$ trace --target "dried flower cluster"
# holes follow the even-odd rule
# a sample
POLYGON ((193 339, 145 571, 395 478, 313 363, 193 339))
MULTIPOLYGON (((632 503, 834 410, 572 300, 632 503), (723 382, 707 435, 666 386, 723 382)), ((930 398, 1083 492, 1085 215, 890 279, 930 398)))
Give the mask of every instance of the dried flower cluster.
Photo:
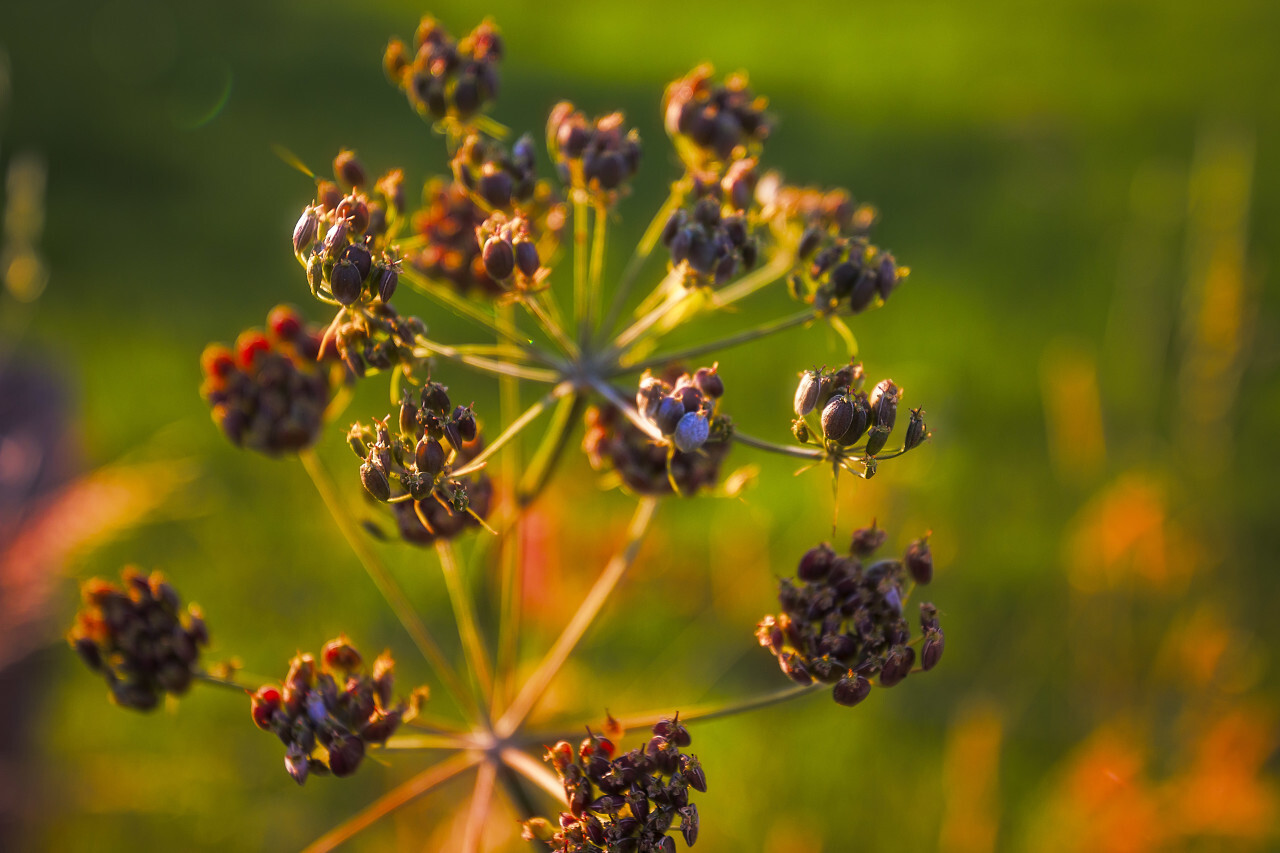
POLYGON ((904 611, 910 592, 905 583, 926 584, 932 579, 933 562, 926 538, 911 542, 902 559, 869 560, 885 541, 885 532, 874 526, 856 530, 848 554, 842 556, 825 543, 809 550, 799 562, 795 578, 781 579, 778 597, 781 614, 766 616, 758 625, 755 633, 760 645, 776 656, 781 670, 797 684, 834 684, 832 696, 840 704, 853 707, 867 697, 874 678, 880 687, 894 687, 912 672, 932 669, 941 657, 945 640, 933 604, 920 604, 921 643, 920 670, 914 670, 917 654, 904 611))
POLYGON ((525 822, 525 838, 552 842, 553 849, 565 853, 594 853, 598 851, 626 851, 630 853, 673 853, 676 841, 668 833, 678 829, 689 847, 695 845, 700 822, 696 805, 689 800, 689 791, 706 792, 706 777, 697 756, 680 751, 691 744, 691 737, 677 716, 659 720, 652 728, 652 736, 645 745, 617 755, 614 740, 589 732, 576 751, 567 740, 547 748, 546 758, 562 781, 569 810, 560 815, 558 830, 543 818, 525 822))
POLYGON ((86 664, 106 680, 113 701, 120 706, 145 711, 155 708, 162 694, 182 695, 188 690, 198 663, 200 648, 208 644, 208 634, 200 609, 193 604, 183 609, 178 595, 159 571, 147 576, 130 566, 122 572, 122 586, 95 577, 81 586, 83 606, 67 639, 86 664))
MULTIPOLYGON (((352 149, 341 150, 293 227, 291 244, 308 292, 330 317, 323 327, 308 327, 291 308, 272 311, 265 332, 249 330, 232 349, 214 345, 205 351, 203 395, 232 443, 273 455, 295 453, 354 554, 386 599, 462 718, 424 721, 413 704, 393 701, 391 658, 383 654, 369 672, 344 636, 327 644, 318 659, 299 653, 283 683, 258 687, 195 668, 204 628, 197 615, 183 616, 167 584, 126 574, 126 589, 92 584, 71 642, 125 705, 152 708, 163 691, 181 693, 193 679, 248 694, 254 723, 282 739, 287 772, 301 784, 310 774, 351 775, 367 754, 386 745, 454 753, 371 808, 379 814, 466 770, 478 769, 463 849, 479 851, 493 791, 506 790, 523 814, 526 836, 561 852, 668 853, 698 837, 700 813, 689 797, 707 786, 684 723, 704 715, 727 716, 807 692, 796 690, 657 720, 646 745, 618 754, 616 721, 574 748, 558 734, 530 731, 528 720, 638 554, 662 499, 716 491, 724 462, 735 444, 828 468, 837 485, 843 471, 870 478, 879 462, 918 447, 929 437, 922 410, 912 410, 899 448, 889 448, 903 394, 888 378, 866 390, 861 363, 804 372, 794 393, 793 445, 753 437, 721 410, 725 389, 717 361, 688 373, 679 367, 791 328, 827 323, 853 345, 845 318, 885 303, 909 272, 870 239, 877 212, 844 190, 797 187, 760 167, 773 121, 741 73, 720 79, 704 65, 668 86, 660 109, 683 168, 623 270, 613 272, 606 249, 609 229, 641 168, 641 138, 618 111, 591 119, 566 100, 552 108, 545 128, 550 177, 541 176, 533 136, 514 136, 486 114, 497 96, 504 41, 489 20, 460 40, 427 16, 409 45, 393 38, 384 55, 386 74, 448 144, 449 171, 413 190, 398 167, 374 179, 352 149), (636 498, 624 541, 535 667, 519 666, 527 508, 545 491, 585 417, 582 447, 592 467, 636 498), (438 642, 367 539, 381 529, 347 504, 358 493, 375 512, 385 504, 406 543, 432 546, 455 617, 464 672, 438 642), (339 387, 386 375, 393 413, 352 423, 345 436, 359 461, 337 485, 312 447, 353 397, 339 387), (711 312, 727 311, 769 287, 804 303, 799 313, 678 349, 665 346, 665 336, 711 312), (500 402, 484 439, 472 406, 436 378, 455 366, 497 380, 500 402), (449 344, 430 337, 426 323, 399 306, 420 297, 484 329, 476 342, 449 344), (467 572, 489 572, 502 591, 491 608, 478 608, 467 572), (459 560, 464 534, 483 528, 498 537, 459 560), (549 411, 549 424, 530 454, 521 434, 549 411), (521 751, 547 741, 550 770, 521 751), (525 784, 557 796, 555 805, 534 803, 525 784), (655 279, 645 294, 632 289, 649 274, 655 279)), ((779 591, 780 614, 761 621, 756 635, 794 682, 831 684, 835 700, 848 706, 939 661, 944 641, 933 606, 920 605, 921 637, 914 642, 904 610, 914 585, 930 581, 933 562, 926 539, 912 543, 901 560, 870 561, 884 534, 874 527, 859 531, 845 557, 825 545, 811 550, 779 591)), ((326 844, 347 839, 367 823, 359 815, 326 835, 326 844)), ((792 389, 774 389, 781 409, 792 389)))

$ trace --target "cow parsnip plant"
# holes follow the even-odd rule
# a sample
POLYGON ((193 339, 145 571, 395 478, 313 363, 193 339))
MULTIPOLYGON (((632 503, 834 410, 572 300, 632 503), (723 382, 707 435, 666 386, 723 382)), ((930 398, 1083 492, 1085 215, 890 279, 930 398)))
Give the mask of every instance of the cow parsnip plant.
POLYGON ((245 684, 235 667, 201 660, 209 636, 203 616, 161 576, 126 568, 121 584, 91 580, 69 641, 121 706, 146 711, 200 683, 244 692, 255 724, 283 742, 285 770, 301 785, 313 776, 348 777, 371 751, 422 751, 438 760, 312 844, 327 851, 398 807, 462 772, 476 772, 464 849, 477 850, 493 797, 501 789, 525 817, 525 839, 557 851, 671 851, 699 835, 697 796, 709 783, 703 761, 688 750, 698 721, 757 709, 825 688, 845 707, 938 663, 945 643, 934 606, 908 602, 934 571, 927 536, 907 544, 901 558, 874 559, 887 537, 875 524, 855 531, 847 550, 820 544, 803 555, 754 635, 787 677, 785 688, 725 706, 660 715, 591 715, 575 733, 535 730, 526 722, 625 573, 662 503, 722 490, 721 465, 734 446, 794 457, 839 477, 872 477, 881 463, 915 449, 929 437, 921 409, 898 415, 903 391, 888 378, 869 386, 859 363, 799 372, 789 446, 753 438, 731 420, 732 398, 716 365, 682 366, 800 325, 831 323, 853 347, 845 319, 884 304, 908 273, 870 238, 877 212, 844 191, 794 187, 758 165, 772 120, 742 74, 720 79, 705 65, 668 85, 662 100, 663 121, 684 168, 618 277, 605 276, 610 222, 641 170, 641 141, 620 112, 591 119, 565 101, 551 110, 544 139, 552 176, 541 176, 533 137, 515 139, 487 114, 499 91, 504 39, 488 20, 459 41, 428 16, 409 45, 393 38, 383 58, 387 75, 448 146, 453 174, 428 182, 415 209, 398 168, 374 179, 352 151, 341 151, 293 230, 292 245, 311 296, 334 311, 327 326, 311 327, 284 305, 230 346, 212 345, 203 353, 203 393, 221 430, 240 448, 299 458, 352 549, 432 669, 435 682, 398 697, 389 652, 368 663, 345 635, 292 660, 280 683, 245 684), (551 482, 580 421, 589 463, 636 499, 627 534, 553 644, 524 678, 517 669, 524 513, 551 482), (354 521, 347 501, 360 488, 406 544, 436 551, 465 658, 451 661, 369 544, 370 530, 354 521), (771 287, 787 289, 799 307, 793 314, 680 350, 663 349, 665 335, 771 287), (347 407, 351 385, 388 378, 392 411, 351 424, 345 435, 359 461, 337 486, 310 448, 347 407), (491 554, 503 587, 497 636, 484 636, 454 549, 463 536, 498 536, 491 554), (455 362, 500 383, 501 417, 473 411, 464 394, 431 378, 435 361, 455 362), (404 294, 466 318, 485 331, 478 343, 447 343, 431 338, 426 322, 399 309, 404 294), (466 727, 429 715, 429 690, 444 690, 468 715, 466 727), (628 314, 651 254, 665 255, 665 272, 628 314), (545 431, 529 459, 512 440, 545 418, 545 431), (621 748, 627 729, 649 730, 629 751, 621 748), (538 387, 537 401, 520 412, 521 391, 538 387))

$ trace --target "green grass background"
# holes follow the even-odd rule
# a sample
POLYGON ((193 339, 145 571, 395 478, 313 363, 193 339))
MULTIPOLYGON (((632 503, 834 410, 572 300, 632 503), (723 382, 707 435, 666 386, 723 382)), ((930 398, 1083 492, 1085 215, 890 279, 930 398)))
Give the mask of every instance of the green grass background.
MULTIPOLYGON (((1064 760, 1097 726, 1126 714, 1151 741, 1153 779, 1170 772, 1184 735, 1173 719, 1203 701, 1274 703, 1277 623, 1275 435, 1280 426, 1275 301, 1269 282, 1280 215, 1280 7, 1264 2, 912 2, 892 3, 440 3, 430 9, 457 33, 492 13, 508 38, 499 121, 538 133, 553 102, 569 97, 590 112, 624 108, 646 141, 644 166, 610 241, 615 250, 635 240, 676 172, 657 104, 665 82, 702 60, 748 70, 779 120, 764 159, 798 182, 843 185, 884 212, 878 236, 914 273, 888 306, 852 323, 871 376, 892 375, 930 415, 933 444, 843 492, 840 538, 875 514, 899 543, 931 527, 940 565, 931 596, 941 606, 949 648, 939 669, 847 711, 821 697, 693 730, 710 781, 697 850, 919 850, 950 846, 943 814, 956 792, 943 771, 948 732, 976 708, 994 709, 1003 729, 993 809, 999 849, 1044 849, 1040 820, 1064 760), (1251 338, 1240 357, 1240 386, 1216 433, 1179 438, 1184 401, 1201 393, 1180 381, 1195 204, 1187 179, 1205 146, 1222 137, 1253 145, 1245 247, 1251 338), (1077 511, 1118 477, 1136 470, 1167 484, 1173 520, 1197 534, 1197 570, 1189 584, 1155 590, 1136 583, 1088 597, 1071 587, 1063 555, 1077 511), (1242 696, 1187 696, 1145 678, 1170 622, 1201 601, 1220 607, 1259 663, 1242 696), (1042 378, 1045 351, 1065 348, 1097 363, 1107 446, 1101 465, 1066 475, 1050 461, 1042 378), (1129 249, 1147 222, 1163 223, 1141 255, 1149 283, 1134 302, 1129 249)), ((413 182, 445 168, 444 148, 383 78, 379 56, 389 34, 409 37, 423 7, 404 3, 47 2, 0 7, 0 44, 8 54, 12 87, 0 152, 39 150, 50 172, 44 250, 53 275, 23 349, 60 367, 74 389, 85 467, 136 457, 195 460, 198 477, 161 519, 76 559, 70 578, 113 573, 126 561, 164 569, 207 613, 218 655, 240 655, 249 671, 276 677, 290 655, 344 630, 371 652, 387 644, 400 655, 405 684, 426 677, 408 642, 329 524, 300 467, 235 451, 217 434, 197 393, 201 347, 262 321, 271 305, 290 300, 318 320, 286 241, 312 185, 271 153, 279 143, 319 170, 340 146, 353 146, 372 170, 402 164, 413 182)), ((296 849, 423 764, 411 754, 342 781, 316 780, 299 791, 282 771, 279 745, 252 727, 242 699, 199 689, 170 713, 122 713, 59 642, 76 602, 71 579, 50 622, 31 745, 27 841, 34 850, 296 849)), ((762 476, 744 503, 708 500, 663 506, 661 530, 554 699, 588 714, 744 695, 782 685, 750 631, 802 550, 830 535, 830 492, 824 475, 736 449, 730 463, 759 462, 762 476)), ((817 327, 723 355, 728 409, 753 434, 784 441, 795 371, 838 358, 838 339, 817 327)), ((628 510, 624 496, 597 499, 579 454, 547 502, 564 564, 603 559, 628 510)), ((360 837, 355 849, 438 849, 436 829, 470 791, 452 785, 360 837)), ((452 627, 433 556, 393 547, 384 552, 441 636, 452 627)), ((791 309, 777 291, 676 338, 687 342, 791 309)), ((477 330, 406 294, 400 307, 421 313, 439 340, 474 341, 477 330)), ((444 365, 439 372, 487 412, 497 411, 493 384, 444 365)), ((355 470, 335 428, 320 449, 355 498, 355 470)), ((386 410, 383 387, 364 388, 350 412, 363 418, 386 410)), ((527 640, 530 655, 550 642, 552 617, 527 640)), ((1278 844, 1275 828, 1242 848, 1278 844)))

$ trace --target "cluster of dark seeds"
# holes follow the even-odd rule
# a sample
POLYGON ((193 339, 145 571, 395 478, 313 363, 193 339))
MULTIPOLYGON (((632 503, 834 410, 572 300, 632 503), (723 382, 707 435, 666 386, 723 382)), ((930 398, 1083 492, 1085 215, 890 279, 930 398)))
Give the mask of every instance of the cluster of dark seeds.
POLYGON ((552 764, 563 783, 570 810, 561 814, 557 826, 539 818, 525 823, 525 839, 548 841, 557 853, 675 853, 675 838, 667 833, 678 828, 688 847, 695 844, 699 828, 698 807, 689 801, 689 791, 706 792, 706 776, 696 756, 680 751, 691 744, 691 737, 677 716, 654 724, 648 744, 617 756, 613 740, 589 732, 576 751, 566 740, 547 748, 546 760, 552 764))
POLYGON ((886 539, 884 532, 873 525, 855 532, 848 556, 840 556, 826 543, 809 550, 800 561, 795 579, 785 578, 780 583, 778 598, 782 613, 765 617, 756 627, 758 643, 777 657, 781 670, 798 684, 832 683, 834 700, 851 707, 867 697, 874 678, 880 687, 896 686, 912 672, 932 669, 940 659, 945 643, 933 604, 920 604, 921 640, 919 654, 911 639, 909 626, 904 614, 904 585, 908 577, 918 585, 931 581, 934 565, 926 537, 910 543, 903 558, 867 562, 886 539), (920 670, 915 670, 918 656, 920 670))
POLYGON ((241 333, 233 350, 219 344, 209 344, 200 358, 204 377, 200 393, 210 406, 213 419, 234 444, 272 455, 304 449, 315 442, 323 425, 323 415, 343 372, 328 353, 321 359, 322 337, 318 329, 308 329, 293 309, 280 305, 269 314, 266 333, 255 329, 241 333))
POLYGON ((482 247, 481 256, 485 271, 489 278, 497 282, 507 282, 518 271, 524 281, 533 281, 538 274, 541 264, 538 248, 532 237, 528 223, 521 217, 508 217, 500 212, 494 212, 477 231, 477 239, 482 247))
POLYGON ((477 526, 490 508, 493 486, 482 472, 468 478, 453 478, 451 471, 476 455, 481 447, 476 419, 469 406, 453 406, 444 385, 428 381, 416 400, 406 394, 394 425, 389 417, 371 426, 353 425, 348 434, 348 443, 361 459, 360 478, 367 493, 377 501, 394 503, 397 521, 405 540, 425 545, 439 538, 449 538, 466 529, 477 526))
POLYGON ((400 315, 391 304, 377 302, 364 306, 361 310, 342 313, 325 338, 322 353, 325 357, 336 355, 355 376, 363 378, 370 370, 385 371, 397 366, 414 364, 419 360, 414 351, 417 337, 425 333, 427 327, 418 317, 400 315))
MULTIPOLYGON (((862 390, 865 375, 860 364, 852 363, 834 371, 812 369, 802 374, 794 397, 794 408, 797 418, 793 423, 793 433, 801 443, 809 443, 811 434, 804 417, 815 411, 820 411, 822 439, 844 448, 852 447, 865 437, 866 443, 860 450, 870 458, 882 452, 896 423, 898 406, 903 392, 891 379, 885 379, 876 384, 869 394, 862 390)), ((915 449, 929 437, 923 409, 911 410, 901 452, 915 449)))
POLYGON ((518 139, 509 152, 498 142, 480 134, 473 133, 467 136, 452 158, 451 164, 455 180, 477 196, 490 208, 510 211, 514 204, 527 203, 533 199, 537 183, 535 168, 535 147, 531 136, 527 134, 518 139))
POLYGON ((721 203, 714 197, 708 196, 696 201, 691 212, 682 208, 675 211, 668 220, 661 235, 661 241, 668 250, 673 268, 679 270, 685 287, 721 285, 737 276, 741 270, 754 267, 758 258, 758 244, 750 235, 747 217, 740 213, 722 214, 721 203))
POLYGON ((435 280, 447 282, 464 295, 476 293, 495 295, 505 292, 502 286, 487 275, 481 259, 481 248, 477 238, 477 230, 487 218, 487 214, 475 201, 466 187, 459 183, 436 179, 428 183, 424 194, 425 204, 413 216, 413 229, 423 242, 423 249, 410 256, 410 262, 425 275, 435 280))
POLYGON ((708 160, 727 161, 757 148, 769 134, 771 123, 765 112, 766 100, 751 93, 746 76, 742 73, 729 75, 722 83, 713 83, 714 69, 709 65, 701 65, 668 86, 663 99, 664 123, 682 156, 697 166, 708 160))
MULTIPOLYGON (((367 744, 384 744, 404 720, 413 716, 408 704, 392 700, 394 662, 387 651, 375 660, 371 674, 365 674, 360 655, 343 636, 324 645, 319 664, 310 653, 294 656, 283 685, 266 684, 251 696, 251 716, 258 728, 275 733, 286 746, 285 768, 298 784, 303 784, 311 773, 347 776, 355 772, 364 757, 367 744)), ((415 692, 415 709, 423 694, 415 692)))
POLYGON ((200 647, 208 644, 208 633, 199 608, 192 604, 183 610, 179 597, 159 571, 147 576, 130 566, 122 572, 122 587, 96 577, 81 586, 83 605, 68 636, 69 643, 92 670, 104 676, 115 704, 143 711, 155 708, 162 693, 185 694, 196 671, 200 647))
POLYGON ((674 491, 687 496, 717 483, 721 464, 731 447, 732 424, 728 417, 717 413, 719 400, 725 388, 715 366, 699 368, 693 375, 675 370, 660 378, 647 371, 641 379, 637 396, 637 412, 665 438, 659 442, 635 425, 617 408, 608 404, 587 410, 584 446, 591 463, 597 470, 615 469, 627 489, 639 494, 663 495, 674 491))
POLYGON ((487 107, 499 91, 499 67, 503 53, 503 42, 493 23, 486 19, 461 41, 456 41, 437 20, 429 16, 421 20, 413 40, 413 55, 400 39, 391 39, 384 54, 384 68, 388 76, 406 95, 410 103, 420 114, 435 120, 449 119, 465 121, 487 107))
POLYGON ((351 151, 343 150, 334 160, 336 182, 322 181, 318 183, 316 200, 304 209, 294 228, 292 239, 294 253, 305 266, 309 288, 314 296, 346 306, 374 301, 389 302, 399 283, 400 260, 389 245, 393 230, 390 226, 401 221, 404 214, 403 173, 399 170, 389 171, 370 188, 364 167, 351 151))
POLYGON ((638 170, 641 152, 638 131, 624 128, 624 115, 618 111, 590 121, 569 102, 560 102, 552 109, 548 123, 548 147, 563 182, 595 191, 615 191, 631 179, 638 170))
POLYGON ((757 185, 756 195, 766 217, 778 217, 803 229, 800 244, 806 258, 826 240, 839 236, 854 237, 868 234, 878 215, 873 206, 856 202, 847 190, 839 188, 826 189, 785 184, 779 172, 772 171, 762 176, 757 185))

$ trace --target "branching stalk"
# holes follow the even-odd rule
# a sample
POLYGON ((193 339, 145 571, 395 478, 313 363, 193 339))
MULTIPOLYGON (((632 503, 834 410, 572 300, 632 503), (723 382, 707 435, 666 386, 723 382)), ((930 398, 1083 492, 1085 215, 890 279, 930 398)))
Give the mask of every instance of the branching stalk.
POLYGON ((640 270, 656 245, 667 221, 675 210, 683 203, 684 193, 680 188, 683 182, 678 182, 672 185, 672 190, 647 227, 620 277, 608 312, 600 328, 606 334, 612 331, 624 308, 628 297, 640 270))
MULTIPOLYGON (((457 477, 465 476, 484 468, 489 457, 513 439, 545 410, 548 405, 571 392, 573 388, 571 383, 563 382, 531 406, 518 418, 514 421, 478 455, 456 470, 452 471, 452 476, 457 477)), ((505 376, 503 381, 509 380, 505 376)))
POLYGON ((487 654, 480 634, 469 594, 462 579, 452 544, 448 539, 438 538, 435 544, 446 586, 453 610, 469 671, 479 687, 481 711, 487 713, 487 704, 492 692, 493 681, 487 654))
POLYGON ((611 375, 615 376, 690 359, 707 353, 714 352, 760 339, 795 326, 801 325, 819 316, 813 311, 809 309, 771 323, 767 323, 717 341, 697 345, 673 352, 650 356, 634 364, 621 364, 611 375))

